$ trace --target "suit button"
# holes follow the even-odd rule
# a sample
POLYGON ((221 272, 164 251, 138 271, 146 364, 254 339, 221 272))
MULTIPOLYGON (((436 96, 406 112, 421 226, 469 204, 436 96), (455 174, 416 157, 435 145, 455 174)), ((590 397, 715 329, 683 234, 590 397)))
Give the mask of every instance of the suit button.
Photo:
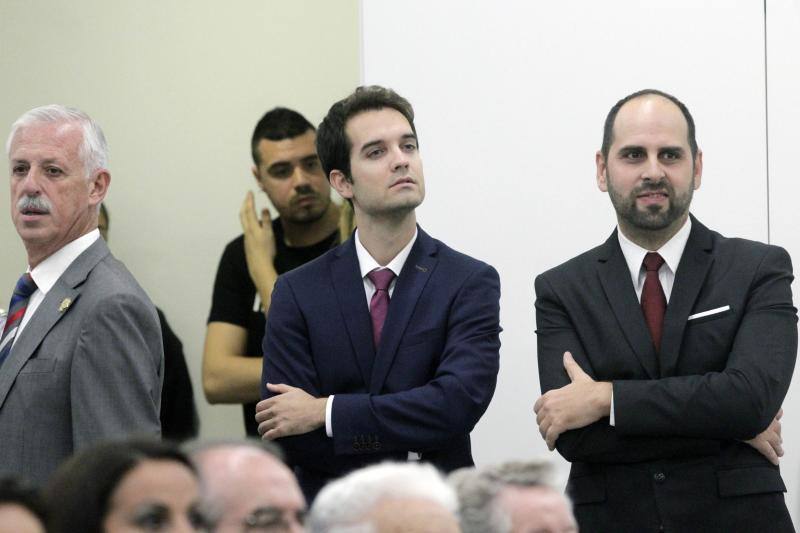
POLYGON ((665 481, 666 477, 664 473, 662 472, 658 472, 653 475, 653 478, 656 483, 662 483, 665 481))

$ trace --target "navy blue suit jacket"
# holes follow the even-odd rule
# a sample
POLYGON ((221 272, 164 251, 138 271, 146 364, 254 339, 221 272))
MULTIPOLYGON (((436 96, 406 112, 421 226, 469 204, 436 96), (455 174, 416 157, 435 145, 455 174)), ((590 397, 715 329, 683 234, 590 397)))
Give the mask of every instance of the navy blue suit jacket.
POLYGON ((745 442, 768 427, 788 391, 797 352, 797 318, 790 287, 793 278, 790 258, 784 249, 744 239, 725 238, 692 218, 691 232, 679 264, 666 313, 660 351, 656 353, 615 231, 604 244, 536 277, 536 307, 540 380, 543 393, 570 383, 562 362, 564 350, 570 350, 578 364, 595 379, 613 382, 615 426, 610 426, 608 418, 562 434, 556 442, 557 450, 573 464, 567 488, 582 530, 591 531, 727 531, 793 531, 782 493, 786 490, 777 467, 745 442), (689 318, 711 310, 707 316, 689 318))
POLYGON ((306 494, 312 496, 327 480, 364 465, 389 459, 405 460, 409 451, 421 453, 423 459, 446 471, 473 465, 469 434, 486 409, 494 392, 499 364, 499 276, 493 267, 453 250, 419 230, 418 237, 396 282, 378 349, 374 347, 369 311, 353 238, 315 260, 279 277, 273 292, 264 339, 262 397, 269 397, 265 383, 287 383, 318 397, 333 395, 332 438, 327 437, 324 428, 279 440, 295 470, 306 494))

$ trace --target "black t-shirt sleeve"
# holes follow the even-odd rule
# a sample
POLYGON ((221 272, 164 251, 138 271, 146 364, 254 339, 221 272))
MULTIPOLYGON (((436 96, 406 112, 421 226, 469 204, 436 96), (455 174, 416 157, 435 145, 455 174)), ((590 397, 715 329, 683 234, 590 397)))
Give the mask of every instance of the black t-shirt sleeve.
POLYGON ((248 273, 245 256, 243 236, 240 236, 227 245, 221 258, 215 279, 211 310, 207 322, 220 321, 248 328, 250 316, 253 311, 256 289, 248 273))

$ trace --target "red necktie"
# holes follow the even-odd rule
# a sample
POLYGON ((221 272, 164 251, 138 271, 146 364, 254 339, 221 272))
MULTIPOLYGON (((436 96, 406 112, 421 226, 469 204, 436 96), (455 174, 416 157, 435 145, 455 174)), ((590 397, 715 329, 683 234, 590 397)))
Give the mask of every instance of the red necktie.
POLYGON ((651 252, 646 254, 643 264, 646 270, 646 276, 642 292, 641 301, 641 305, 657 354, 660 349, 664 318, 666 307, 666 299, 658 274, 659 269, 664 263, 664 259, 657 253, 651 252))
POLYGON ((390 269, 376 269, 366 274, 376 288, 370 302, 370 312, 373 329, 373 337, 376 350, 379 345, 382 330, 385 319, 388 312, 389 300, 389 296, 388 289, 395 275, 390 269))

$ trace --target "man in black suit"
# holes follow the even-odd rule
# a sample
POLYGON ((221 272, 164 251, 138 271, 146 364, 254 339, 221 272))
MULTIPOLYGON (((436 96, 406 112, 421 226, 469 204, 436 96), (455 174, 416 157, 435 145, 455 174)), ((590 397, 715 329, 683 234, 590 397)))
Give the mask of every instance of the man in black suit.
POLYGON ((540 431, 551 450, 555 447, 572 465, 568 487, 582 531, 794 531, 783 497, 785 489, 777 464, 781 454, 780 408, 790 382, 797 352, 797 316, 791 293, 792 270, 789 255, 779 247, 741 239, 727 238, 706 228, 688 212, 693 192, 701 185, 702 153, 697 147, 693 120, 687 108, 673 96, 654 90, 644 90, 620 100, 607 116, 602 149, 596 155, 598 188, 608 193, 617 214, 618 227, 605 243, 537 277, 535 281, 539 371, 543 395, 534 406, 540 431))

